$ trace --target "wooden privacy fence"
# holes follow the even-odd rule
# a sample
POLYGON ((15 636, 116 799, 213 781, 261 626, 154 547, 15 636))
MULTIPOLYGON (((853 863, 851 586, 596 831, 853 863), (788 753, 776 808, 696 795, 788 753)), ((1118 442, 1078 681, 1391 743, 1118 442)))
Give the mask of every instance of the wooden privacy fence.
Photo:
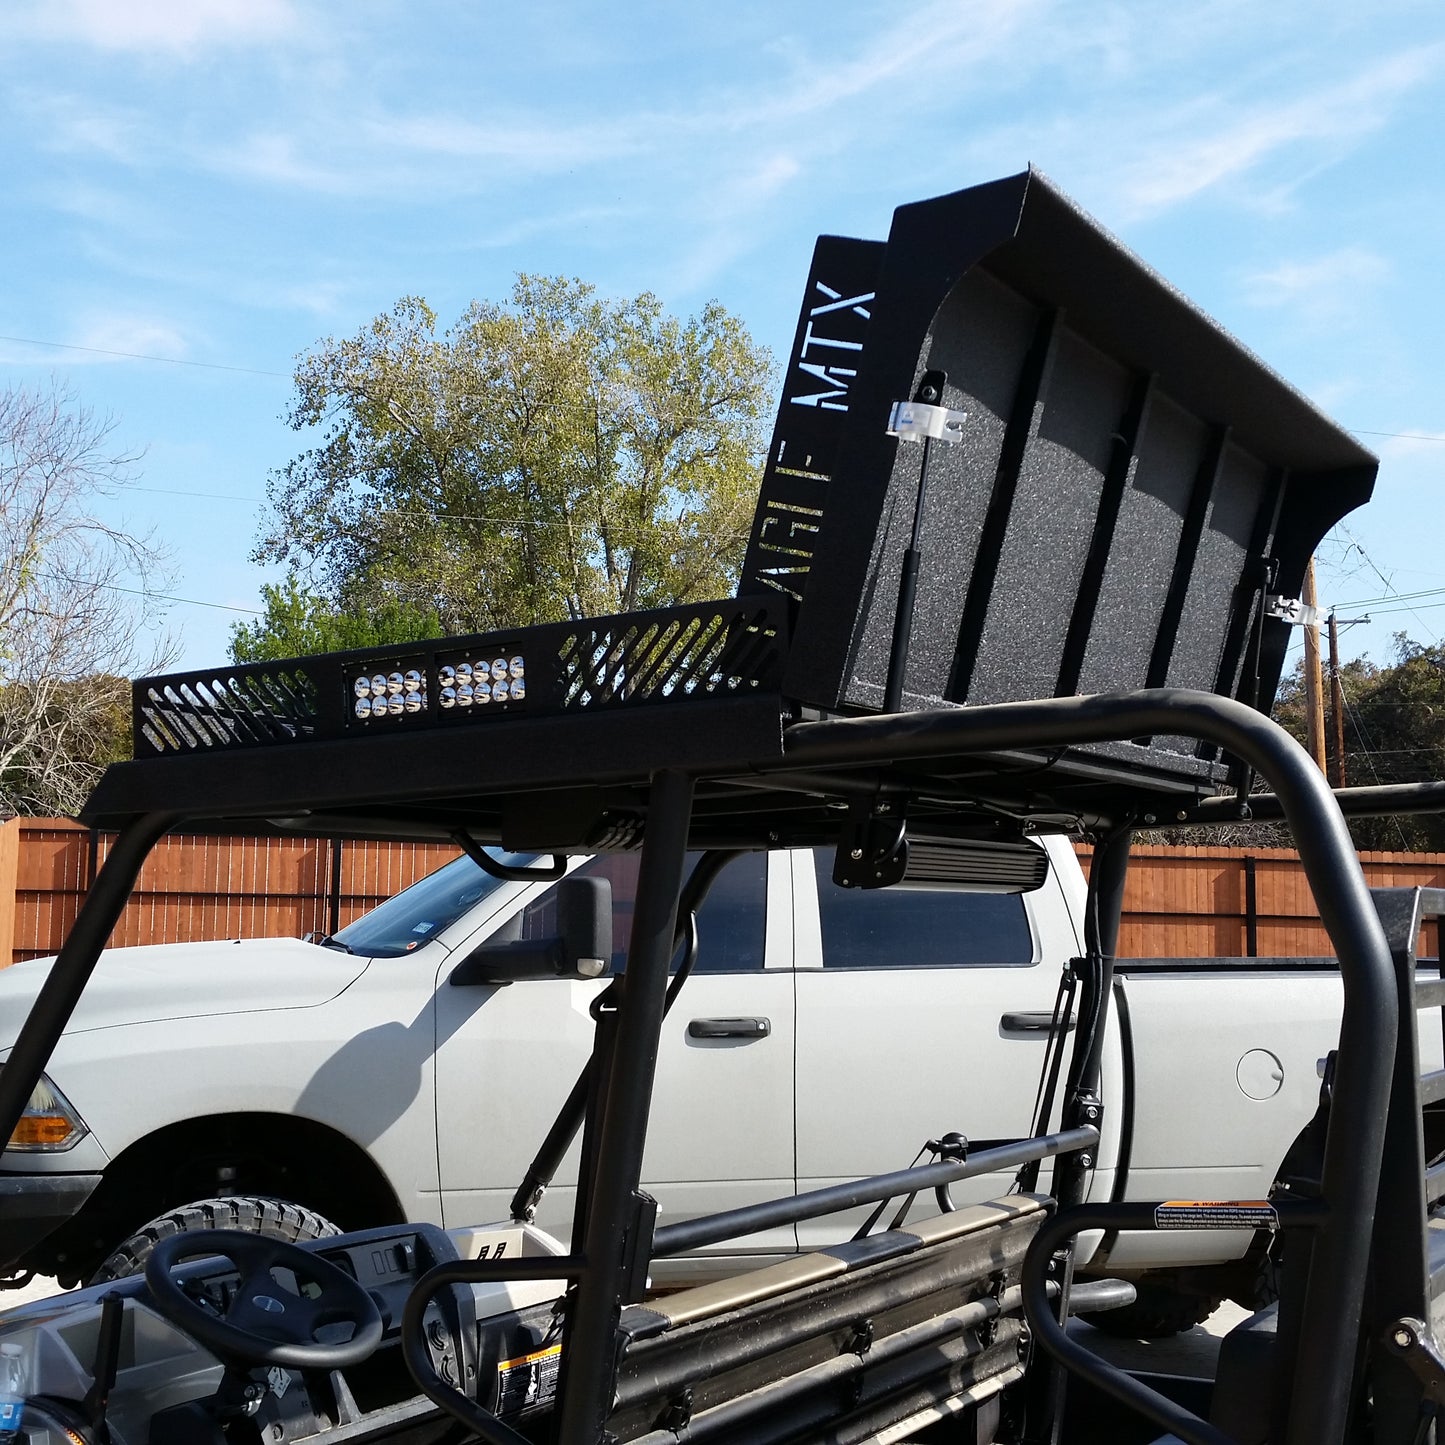
MULTIPOLYGON (((1124 957, 1313 957, 1333 954, 1296 853, 1288 849, 1134 845, 1127 880, 1118 954, 1124 957)), ((1359 854, 1368 883, 1374 886, 1445 886, 1445 853, 1365 852, 1359 854)), ((1431 921, 1424 931, 1421 956, 1438 957, 1437 925, 1431 921)), ((1081 860, 1088 867, 1088 851, 1079 849, 1081 860)))
MULTIPOLYGON (((246 937, 299 936, 309 931, 332 932, 459 853, 446 845, 260 837, 173 835, 162 840, 148 859, 111 941, 114 946, 246 937)), ((73 821, 26 818, 0 824, 0 965, 55 952, 65 937, 98 866, 104 860, 112 835, 94 832, 73 821)))
MULTIPOLYGON (((176 835, 163 840, 149 859, 112 942, 121 945, 332 932, 457 854, 447 845, 304 839, 176 835)), ((1158 847, 1135 846, 1126 892, 1120 951, 1125 957, 1318 956, 1330 951, 1296 856, 1286 849, 1158 847)), ((109 846, 109 838, 68 820, 14 819, 0 826, 0 965, 57 951, 109 846)), ((1367 853, 1360 855, 1371 885, 1445 887, 1445 854, 1367 853)), ((1436 957, 1439 943, 1430 924, 1421 951, 1436 957)))

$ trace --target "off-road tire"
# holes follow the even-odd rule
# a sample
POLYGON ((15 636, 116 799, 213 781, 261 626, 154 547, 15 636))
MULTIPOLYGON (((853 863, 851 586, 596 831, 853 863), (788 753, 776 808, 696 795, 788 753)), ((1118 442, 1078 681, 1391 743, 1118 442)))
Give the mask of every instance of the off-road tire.
POLYGON ((141 1273, 158 1240, 178 1233, 220 1229, 240 1230, 288 1242, 315 1240, 341 1233, 337 1226, 313 1211, 283 1200, 258 1196, 228 1196, 193 1202, 170 1211, 147 1224, 116 1247, 96 1270, 88 1283, 93 1285, 141 1273))
POLYGON ((1114 1336, 1135 1339, 1166 1338, 1189 1330, 1208 1319, 1222 1302, 1220 1297, 1198 1293, 1153 1280, 1135 1280, 1137 1299, 1131 1304, 1113 1310, 1082 1313, 1080 1317, 1099 1330, 1114 1336))

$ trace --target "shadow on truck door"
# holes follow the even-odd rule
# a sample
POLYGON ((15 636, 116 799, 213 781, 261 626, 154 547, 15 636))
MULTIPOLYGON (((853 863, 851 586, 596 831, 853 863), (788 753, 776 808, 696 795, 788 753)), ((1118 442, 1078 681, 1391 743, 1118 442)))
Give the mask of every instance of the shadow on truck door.
MULTIPOLYGON (((906 1167, 927 1140, 955 1130, 974 1140, 1027 1136, 1047 1033, 1009 1031, 1000 1023, 1006 1014, 1050 1012, 1054 1004, 1063 958, 1042 958, 1042 940, 1071 937, 1056 876, 1032 895, 921 889, 846 890, 831 882, 832 852, 814 854, 822 966, 798 970, 798 1188, 806 1190, 906 1167)), ((799 1224, 802 1247, 815 1248, 845 1240, 869 1210, 799 1224)), ((982 1200, 1007 1189, 1010 1180, 986 1175, 954 1189, 954 1201, 982 1200)), ((920 1214, 936 1212, 930 1197, 917 1205, 920 1214)))
MULTIPOLYGON (((793 982, 791 970, 791 890, 787 858, 754 853, 735 858, 719 875, 699 916, 700 959, 663 1028, 643 1173, 643 1185, 658 1198, 663 1223, 793 1193, 793 982)), ((440 978, 436 992, 438 1046, 436 1068, 438 1148, 444 1215, 448 1223, 505 1217, 510 1196, 592 1048, 593 1022, 587 1008, 605 981, 541 980, 486 990, 448 988, 440 978)), ((579 871, 608 878, 613 890, 615 963, 621 963, 630 929, 638 856, 627 854, 594 858, 579 871)), ((577 1151, 574 1143, 540 1209, 539 1224, 564 1233, 571 1215, 577 1151)), ((549 891, 502 928, 521 939, 546 933, 553 904, 549 891)), ((749 1243, 754 1247, 795 1248, 795 1232, 789 1227, 749 1243)))

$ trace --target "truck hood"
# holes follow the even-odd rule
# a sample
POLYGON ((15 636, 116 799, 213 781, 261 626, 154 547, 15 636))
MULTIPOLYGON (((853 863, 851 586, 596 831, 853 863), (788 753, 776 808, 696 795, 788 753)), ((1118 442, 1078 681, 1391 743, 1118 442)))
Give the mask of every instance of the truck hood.
MULTIPOLYGON (((103 952, 65 1033, 70 1034, 125 1025, 230 1013, 313 1007, 337 996, 365 970, 370 959, 291 939, 263 939, 119 948, 103 952)), ((55 960, 51 957, 23 962, 0 970, 0 1049, 11 1048, 29 1009, 55 960)))

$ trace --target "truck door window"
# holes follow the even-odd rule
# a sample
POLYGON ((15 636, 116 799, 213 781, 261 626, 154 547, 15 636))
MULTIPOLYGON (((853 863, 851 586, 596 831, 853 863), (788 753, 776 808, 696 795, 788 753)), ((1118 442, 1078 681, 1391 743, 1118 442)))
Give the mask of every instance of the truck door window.
MULTIPOLYGON (((699 913, 699 955, 694 972, 730 973, 756 971, 763 969, 767 854, 750 853, 741 855, 726 866, 714 882, 699 913)), ((604 877, 611 883, 613 899, 613 972, 622 972, 630 939, 640 860, 638 853, 598 855, 581 866, 572 876, 604 877)), ((554 893, 550 891, 530 905, 513 922, 516 929, 496 936, 530 940, 552 936, 556 928, 554 893)), ((699 855, 689 854, 687 866, 689 872, 699 855)))
POLYGON ((907 968, 977 966, 1026 966, 1034 963, 1034 946, 1023 895, 891 887, 871 890, 841 888, 832 882, 832 850, 814 850, 824 968, 907 968))
MULTIPOLYGON (((334 941, 344 944, 352 953, 376 958, 399 957, 418 949, 499 886, 499 880, 485 873, 466 857, 453 860, 357 919, 334 935, 334 941)), ((535 855, 499 853, 499 861, 514 867, 526 866, 535 860, 535 855)))

